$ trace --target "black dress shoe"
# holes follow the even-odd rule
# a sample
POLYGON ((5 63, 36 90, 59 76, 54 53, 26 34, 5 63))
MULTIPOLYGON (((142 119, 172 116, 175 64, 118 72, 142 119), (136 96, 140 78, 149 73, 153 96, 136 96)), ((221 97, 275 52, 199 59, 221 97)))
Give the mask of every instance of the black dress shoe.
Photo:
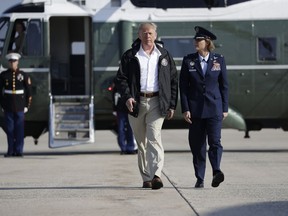
POLYGON ((137 150, 133 150, 131 151, 121 151, 121 153, 119 154, 124 155, 133 155, 138 153, 138 151, 137 150))
POLYGON ((136 150, 132 150, 134 151, 128 151, 125 153, 130 155, 133 154, 137 154, 136 150))
POLYGON ((159 178, 161 177, 155 176, 154 175, 154 179, 153 177, 151 184, 152 182, 152 189, 159 189, 163 187, 163 183, 161 179, 159 178))
POLYGON ((23 154, 21 153, 17 153, 13 156, 18 157, 23 157, 23 154))
POLYGON ((143 184, 142 188, 152 188, 152 184, 151 181, 145 181, 144 183, 143 181, 143 184))
POLYGON ((195 183, 195 188, 203 188, 204 186, 204 182, 201 180, 197 180, 196 185, 195 183))
POLYGON ((224 173, 220 171, 216 173, 213 177, 212 184, 211 183, 212 187, 218 187, 220 183, 224 181, 224 173))
POLYGON ((4 157, 13 157, 15 155, 11 154, 4 154, 4 157))

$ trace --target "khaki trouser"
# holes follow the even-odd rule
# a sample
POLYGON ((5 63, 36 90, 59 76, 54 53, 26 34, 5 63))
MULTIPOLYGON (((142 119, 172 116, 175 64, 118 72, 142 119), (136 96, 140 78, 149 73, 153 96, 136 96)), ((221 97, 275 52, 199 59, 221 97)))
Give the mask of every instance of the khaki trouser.
POLYGON ((159 103, 159 99, 157 95, 156 97, 148 98, 141 97, 139 107, 139 114, 137 118, 129 115, 129 121, 133 131, 138 147, 138 164, 139 168, 143 181, 151 181, 156 174, 160 178, 163 167, 164 163, 164 150, 162 144, 161 135, 161 131, 162 127, 165 117, 160 114, 159 103))

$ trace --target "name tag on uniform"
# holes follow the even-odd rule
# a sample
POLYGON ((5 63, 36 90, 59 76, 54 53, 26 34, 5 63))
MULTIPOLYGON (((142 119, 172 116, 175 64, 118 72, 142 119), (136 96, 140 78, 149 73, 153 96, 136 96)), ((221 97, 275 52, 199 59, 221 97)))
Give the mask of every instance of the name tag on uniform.
POLYGON ((189 69, 189 72, 193 72, 197 70, 195 68, 193 69, 189 69))

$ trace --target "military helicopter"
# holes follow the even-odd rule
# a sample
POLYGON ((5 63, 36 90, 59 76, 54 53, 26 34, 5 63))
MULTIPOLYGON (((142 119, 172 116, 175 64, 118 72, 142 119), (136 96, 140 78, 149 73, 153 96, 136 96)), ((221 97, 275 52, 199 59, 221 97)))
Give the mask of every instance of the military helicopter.
MULTIPOLYGON (((182 1, 167 0, 163 1, 111 0, 24 0, 4 11, 0 18, 0 72, 9 67, 4 55, 15 50, 14 38, 18 36, 14 26, 20 22, 25 26, 25 39, 21 53, 20 68, 31 75, 33 89, 33 100, 31 108, 25 117, 25 136, 32 136, 36 142, 43 133, 49 132, 49 147, 53 148, 94 142, 94 132, 98 129, 113 129, 115 125, 115 118, 112 113, 112 100, 111 91, 112 81, 117 72, 120 58, 136 38, 139 22, 155 22, 158 26, 158 38, 171 53, 180 71, 183 56, 194 51, 193 41, 194 33, 194 26, 199 25, 209 29, 219 37, 216 43, 216 52, 223 54, 227 64, 230 88, 229 99, 229 117, 223 121, 223 128, 231 128, 246 132, 244 136, 249 137, 249 131, 265 128, 281 128, 288 131, 288 15, 286 11, 287 0, 222 0, 217 1, 197 0, 191 5, 184 5, 182 1)), ((187 124, 183 120, 179 103, 175 118, 164 123, 164 128, 187 128, 187 124)), ((0 113, 0 126, 4 129, 3 113, 0 113)))

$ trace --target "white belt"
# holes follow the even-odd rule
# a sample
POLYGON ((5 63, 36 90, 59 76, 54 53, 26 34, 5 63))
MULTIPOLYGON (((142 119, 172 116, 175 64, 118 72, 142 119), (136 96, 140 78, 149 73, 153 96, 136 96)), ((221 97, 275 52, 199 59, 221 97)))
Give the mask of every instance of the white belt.
POLYGON ((4 93, 9 94, 24 94, 24 90, 4 90, 4 93))

